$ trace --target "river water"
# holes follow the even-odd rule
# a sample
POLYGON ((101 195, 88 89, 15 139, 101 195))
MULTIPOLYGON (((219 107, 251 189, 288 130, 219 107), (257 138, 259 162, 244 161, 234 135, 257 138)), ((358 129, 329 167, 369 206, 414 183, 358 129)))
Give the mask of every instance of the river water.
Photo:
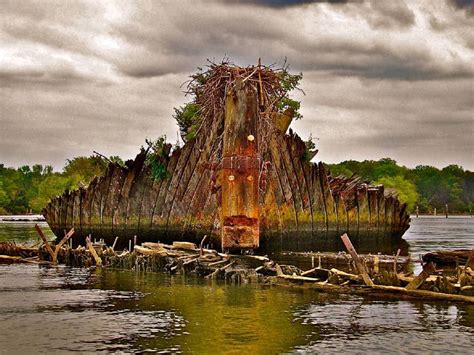
MULTIPOLYGON (((41 267, 34 265, 0 265, 0 354, 60 353, 72 351, 87 352, 213 353, 244 354, 311 353, 472 353, 474 348, 474 306, 444 302, 383 301, 347 295, 332 295, 306 290, 293 290, 252 285, 235 286, 211 283, 193 277, 171 276, 160 273, 138 273, 127 271, 41 267)), ((420 218, 414 219, 404 238, 408 243, 410 254, 416 259, 419 254, 437 249, 474 248, 474 218, 420 218)), ((33 241, 37 239, 31 223, 0 223, 0 240, 33 241)))

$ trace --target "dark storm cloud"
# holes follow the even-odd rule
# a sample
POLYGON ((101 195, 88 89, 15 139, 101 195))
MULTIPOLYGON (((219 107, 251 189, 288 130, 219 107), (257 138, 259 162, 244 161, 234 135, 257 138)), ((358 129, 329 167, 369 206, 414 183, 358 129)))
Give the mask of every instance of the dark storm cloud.
POLYGON ((447 0, 449 1, 458 9, 460 9, 465 10, 466 14, 470 16, 474 16, 474 0, 447 0))
POLYGON ((369 6, 370 6, 366 13, 367 19, 370 25, 374 28, 401 29, 408 28, 415 24, 415 16, 404 1, 372 1, 369 6))
MULTIPOLYGON (((412 43, 401 40, 389 41, 382 36, 368 37, 338 36, 329 34, 333 29, 320 26, 322 32, 306 33, 301 22, 304 12, 289 9, 283 17, 280 11, 269 8, 259 12, 243 11, 216 3, 211 11, 199 11, 190 7, 172 8, 164 12, 162 6, 149 6, 145 10, 136 12, 132 20, 114 27, 114 33, 128 43, 140 43, 132 49, 136 56, 132 60, 119 54, 110 59, 124 74, 140 78, 156 76, 168 72, 190 71, 207 57, 220 59, 225 54, 246 64, 255 62, 257 57, 263 57, 269 62, 281 62, 283 58, 289 57, 294 70, 329 70, 340 75, 409 80, 426 80, 472 75, 472 70, 467 63, 456 63, 449 67, 429 49, 429 43, 412 43)), ((342 12, 354 21, 362 17, 372 28, 385 30, 406 29, 415 24, 413 11, 403 2, 380 2, 374 1, 363 5, 353 4, 342 12)), ((306 26, 310 32, 312 27, 309 22, 306 26)))
POLYGON ((291 6, 298 6, 307 4, 318 3, 340 4, 344 4, 350 1, 358 1, 356 0, 229 0, 225 0, 230 3, 235 4, 250 4, 260 6, 267 6, 279 8, 283 8, 291 6))
POLYGON ((260 56, 267 63, 281 63, 286 56, 293 71, 302 71, 304 75, 302 85, 307 95, 301 96, 304 119, 294 123, 294 128, 304 136, 311 132, 319 138, 321 160, 336 161, 351 158, 363 159, 390 156, 406 164, 428 163, 438 165, 454 162, 473 168, 473 142, 472 105, 474 67, 472 17, 466 15, 467 4, 454 2, 378 1, 345 1, 341 4, 325 1, 196 1, 191 7, 189 1, 139 1, 111 0, 104 2, 82 1, 0 1, 0 120, 0 162, 12 165, 40 162, 62 166, 66 158, 98 150, 103 153, 131 158, 145 139, 165 134, 174 142, 177 129, 172 118, 173 107, 191 99, 183 96, 181 85, 197 67, 206 65, 206 57, 219 61, 226 55, 238 65, 255 64, 260 56))

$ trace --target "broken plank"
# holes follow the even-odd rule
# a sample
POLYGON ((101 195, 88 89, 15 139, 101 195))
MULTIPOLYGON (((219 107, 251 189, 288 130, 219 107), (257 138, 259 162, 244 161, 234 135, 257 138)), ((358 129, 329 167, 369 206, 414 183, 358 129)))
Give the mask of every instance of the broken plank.
POLYGON ((408 290, 415 290, 419 288, 431 274, 435 272, 435 265, 431 262, 430 262, 423 267, 423 271, 410 282, 405 288, 408 290))
POLYGON ((374 284, 367 272, 365 267, 359 257, 349 238, 347 234, 343 234, 341 238, 345 246, 352 258, 357 268, 363 279, 365 284, 368 286, 373 286, 374 284))
POLYGON ((46 248, 51 257, 52 260, 54 260, 54 252, 49 243, 42 230, 38 224, 35 224, 35 228, 40 237, 45 245, 46 248))

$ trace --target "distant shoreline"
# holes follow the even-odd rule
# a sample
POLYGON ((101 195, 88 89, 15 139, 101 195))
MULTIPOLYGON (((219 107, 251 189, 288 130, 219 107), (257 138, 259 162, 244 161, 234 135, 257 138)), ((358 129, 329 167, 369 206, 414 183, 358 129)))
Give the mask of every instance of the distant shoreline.
MULTIPOLYGON (((441 213, 440 213, 436 215, 430 214, 419 214, 419 216, 418 218, 446 218, 445 214, 441 213)), ((448 214, 448 218, 472 218, 472 215, 468 214, 448 214)), ((414 214, 410 214, 410 218, 417 218, 416 215, 414 214)))
POLYGON ((37 214, 32 214, 34 215, 0 215, 0 222, 46 222, 45 218, 41 215, 37 214))

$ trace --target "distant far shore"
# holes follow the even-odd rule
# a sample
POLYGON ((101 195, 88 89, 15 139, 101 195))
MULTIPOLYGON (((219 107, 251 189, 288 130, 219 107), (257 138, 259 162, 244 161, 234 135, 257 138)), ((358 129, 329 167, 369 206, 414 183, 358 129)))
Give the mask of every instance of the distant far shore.
POLYGON ((0 222, 46 222, 45 218, 41 215, 37 214, 29 214, 27 215, 0 215, 0 222))
MULTIPOLYGON (((44 222, 46 221, 42 215, 36 214, 29 214, 27 215, 0 215, 0 222, 44 222)), ((446 218, 444 214, 439 214, 439 212, 436 216, 432 214, 419 214, 419 218, 446 218)), ((468 214, 457 214, 453 213, 448 215, 448 218, 472 218, 472 215, 468 214)), ((410 217, 413 219, 417 218, 415 214, 411 214, 410 217)))
MULTIPOLYGON (((419 218, 446 218, 445 214, 443 213, 438 213, 437 215, 429 214, 419 214, 419 218)), ((448 218, 454 217, 452 218, 469 218, 473 216, 470 214, 464 214, 458 213, 460 214, 455 213, 451 214, 448 214, 448 218)), ((413 218, 417 218, 415 214, 410 214, 410 216, 413 220, 413 218)))

